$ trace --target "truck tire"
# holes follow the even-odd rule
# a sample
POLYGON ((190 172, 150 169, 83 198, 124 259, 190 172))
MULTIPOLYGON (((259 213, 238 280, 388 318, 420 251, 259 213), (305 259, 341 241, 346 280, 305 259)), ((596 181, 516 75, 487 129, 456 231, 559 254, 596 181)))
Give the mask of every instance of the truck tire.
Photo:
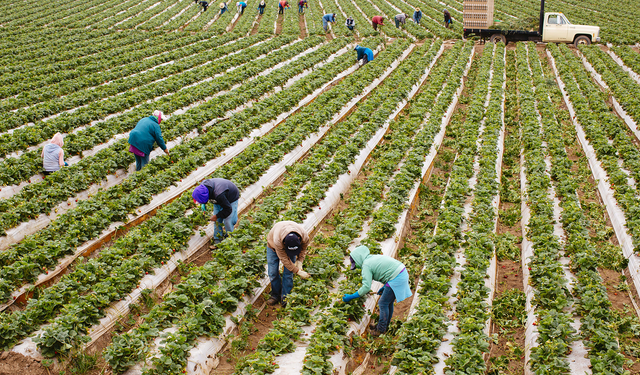
POLYGON ((580 45, 590 45, 591 43, 591 39, 588 37, 583 35, 579 35, 581 36, 576 37, 574 41, 574 45, 576 48, 580 45))
POLYGON ((492 34, 490 38, 490 42, 495 43, 502 42, 506 45, 507 44, 507 40, 505 35, 501 34, 492 34))

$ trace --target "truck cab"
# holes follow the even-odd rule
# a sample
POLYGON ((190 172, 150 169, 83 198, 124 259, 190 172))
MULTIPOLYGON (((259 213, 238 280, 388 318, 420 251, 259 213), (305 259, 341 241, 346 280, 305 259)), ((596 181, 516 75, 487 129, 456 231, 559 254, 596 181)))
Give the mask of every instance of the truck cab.
POLYGON ((575 25, 569 22, 563 13, 548 12, 544 14, 544 26, 542 29, 542 42, 567 43, 574 43, 575 45, 584 44, 589 44, 600 41, 600 28, 596 26, 580 25, 575 25))

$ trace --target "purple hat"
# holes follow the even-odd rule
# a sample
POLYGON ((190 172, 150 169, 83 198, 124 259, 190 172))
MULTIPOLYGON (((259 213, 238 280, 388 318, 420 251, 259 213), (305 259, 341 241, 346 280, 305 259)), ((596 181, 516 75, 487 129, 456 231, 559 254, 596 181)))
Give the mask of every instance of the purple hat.
POLYGON ((209 198, 209 192, 206 186, 205 186, 201 184, 195 188, 192 194, 193 199, 198 203, 205 204, 208 202, 209 198))
POLYGON ((291 232, 284 238, 283 242, 289 251, 296 251, 301 245, 301 240, 300 236, 296 233, 295 232, 291 232))

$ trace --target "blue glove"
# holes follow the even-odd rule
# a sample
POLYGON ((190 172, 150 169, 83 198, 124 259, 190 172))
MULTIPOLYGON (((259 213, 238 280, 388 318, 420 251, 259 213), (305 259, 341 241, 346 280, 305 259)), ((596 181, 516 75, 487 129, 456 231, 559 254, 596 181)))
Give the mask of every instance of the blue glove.
POLYGON ((68 163, 66 162, 63 164, 66 166, 68 166, 68 163))
POLYGON ((203 212, 206 212, 206 204, 200 204, 200 207, 203 212))
POLYGON ((343 302, 348 302, 352 300, 360 297, 358 293, 359 292, 356 292, 352 294, 345 294, 343 298, 342 297, 343 302))

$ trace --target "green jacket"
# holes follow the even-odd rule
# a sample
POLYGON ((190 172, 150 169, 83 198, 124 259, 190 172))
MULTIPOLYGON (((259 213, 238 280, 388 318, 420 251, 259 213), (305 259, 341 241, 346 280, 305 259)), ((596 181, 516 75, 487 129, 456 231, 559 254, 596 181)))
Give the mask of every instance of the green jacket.
POLYGON ((395 278, 405 267, 401 262, 391 257, 383 255, 371 255, 368 247, 362 245, 355 248, 350 254, 356 264, 357 267, 362 269, 362 287, 357 291, 360 296, 366 295, 371 289, 372 280, 378 281, 384 284, 395 278))
POLYGON ((166 150, 166 146, 163 140, 158 120, 154 115, 141 119, 130 133, 128 143, 144 153, 148 156, 153 149, 154 141, 162 150, 166 150))

